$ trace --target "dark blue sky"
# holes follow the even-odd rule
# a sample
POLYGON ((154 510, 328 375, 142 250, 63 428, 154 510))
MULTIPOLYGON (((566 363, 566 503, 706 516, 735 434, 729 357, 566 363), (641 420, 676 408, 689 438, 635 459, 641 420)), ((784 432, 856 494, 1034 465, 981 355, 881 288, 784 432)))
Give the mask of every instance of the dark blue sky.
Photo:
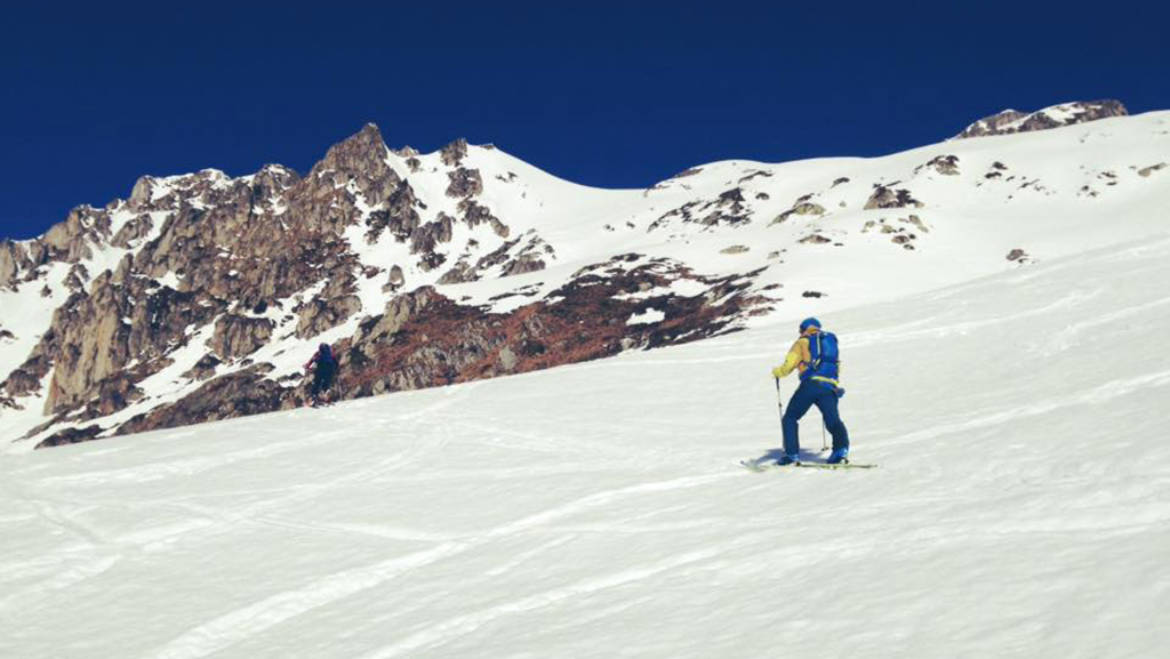
POLYGON ((458 136, 498 146, 561 177, 592 185, 641 187, 701 162, 737 157, 776 161, 818 156, 883 154, 946 138, 977 118, 1008 106, 1028 110, 1067 100, 1116 97, 1134 113, 1170 107, 1166 8, 1134 9, 1136 3, 953 3, 924 3, 667 3, 509 3, 505 2, 319 3, 310 11, 290 3, 159 3, 64 10, 45 2, 6 11, 0 39, 3 102, 0 106, 0 236, 23 238, 40 233, 76 205, 126 197, 139 174, 174 174, 212 166, 238 176, 275 161, 305 172, 329 146, 374 120, 391 146, 410 144, 427 152, 458 136))

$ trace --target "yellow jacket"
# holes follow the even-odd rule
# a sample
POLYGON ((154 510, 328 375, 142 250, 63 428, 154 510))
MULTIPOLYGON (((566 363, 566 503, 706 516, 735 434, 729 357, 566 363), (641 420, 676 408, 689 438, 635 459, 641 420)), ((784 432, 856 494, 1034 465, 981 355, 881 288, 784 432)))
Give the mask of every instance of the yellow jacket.
MULTIPOLYGON (((784 363, 772 369, 772 373, 775 378, 784 378, 796 369, 802 375, 807 368, 812 359, 809 344, 809 336, 815 335, 819 331, 811 326, 804 334, 795 341, 786 355, 784 363)), ((836 382, 823 378, 815 378, 825 380, 836 386, 836 382)))

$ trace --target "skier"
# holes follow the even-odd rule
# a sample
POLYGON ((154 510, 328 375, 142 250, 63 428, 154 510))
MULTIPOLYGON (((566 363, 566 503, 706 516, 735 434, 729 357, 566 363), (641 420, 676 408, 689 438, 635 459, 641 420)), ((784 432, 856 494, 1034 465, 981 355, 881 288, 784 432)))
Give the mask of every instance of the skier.
POLYGON ((331 347, 326 343, 321 343, 317 351, 304 367, 307 373, 315 363, 314 376, 310 392, 311 404, 314 408, 320 403, 323 396, 325 404, 329 402, 329 393, 338 365, 336 360, 332 354, 331 347))
POLYGON ((839 386, 839 357, 836 335, 821 330, 821 323, 815 318, 807 318, 799 324, 800 336, 791 347, 783 364, 774 368, 771 372, 776 379, 785 377, 795 369, 799 370, 800 385, 792 396, 782 419, 784 456, 777 461, 781 466, 799 462, 798 422, 813 404, 817 406, 833 439, 833 449, 827 462, 831 464, 845 463, 850 448, 847 430, 838 413, 838 400, 845 392, 839 386))

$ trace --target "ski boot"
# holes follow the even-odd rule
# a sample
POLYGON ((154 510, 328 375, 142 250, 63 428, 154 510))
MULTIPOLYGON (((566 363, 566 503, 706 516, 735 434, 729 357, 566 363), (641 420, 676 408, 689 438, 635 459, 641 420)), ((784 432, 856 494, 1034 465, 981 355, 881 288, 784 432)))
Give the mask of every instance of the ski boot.
POLYGON ((848 456, 848 448, 844 449, 834 449, 826 461, 827 464, 848 464, 847 454, 848 456))
POLYGON ((797 455, 790 454, 786 454, 777 460, 777 465, 782 466, 792 465, 795 464, 799 464, 799 459, 797 455))

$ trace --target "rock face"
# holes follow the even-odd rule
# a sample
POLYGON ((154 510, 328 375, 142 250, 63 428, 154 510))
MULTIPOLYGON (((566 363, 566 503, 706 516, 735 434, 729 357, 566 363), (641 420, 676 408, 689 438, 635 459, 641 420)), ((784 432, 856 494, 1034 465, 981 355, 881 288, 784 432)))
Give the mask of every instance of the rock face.
POLYGON ((267 318, 254 318, 231 314, 227 314, 216 319, 214 336, 208 341, 208 346, 218 357, 220 361, 228 361, 248 355, 266 344, 271 337, 274 323, 267 318))
POLYGON ((1009 109, 974 122, 954 138, 958 139, 1043 130, 1093 121, 1105 118, 1129 115, 1121 101, 1108 99, 1102 100, 1070 103, 1052 106, 1032 113, 1026 113, 1009 109))
POLYGON ((18 275, 23 271, 27 271, 32 267, 27 250, 20 244, 8 240, 0 241, 0 288, 10 288, 17 280, 18 275))
MULTIPOLYGON (((207 323, 214 317, 218 305, 196 303, 197 295, 190 293, 180 293, 168 288, 149 291, 150 284, 139 278, 123 278, 119 281, 107 271, 93 282, 89 292, 74 293, 55 313, 49 330, 42 338, 33 355, 20 370, 40 379, 53 366, 44 412, 54 414, 72 409, 92 398, 106 378, 120 376, 132 360, 144 365, 143 376, 169 365, 164 356, 174 344, 185 342, 185 327, 207 323)), ((19 389, 12 387, 10 377, 8 393, 16 394, 19 389)))
POLYGON ((357 333, 337 346, 341 367, 338 388, 346 398, 445 384, 543 368, 616 354, 626 346, 637 345, 649 347, 697 339, 726 331, 739 315, 766 302, 748 292, 752 275, 704 280, 680 264, 662 260, 642 263, 637 255, 622 255, 609 262, 584 268, 568 283, 548 295, 556 302, 534 302, 507 314, 491 313, 456 303, 428 287, 392 299, 380 315, 363 321, 357 333), (708 289, 703 295, 685 296, 666 293, 636 300, 620 300, 623 293, 667 288, 681 279, 693 280, 708 289), (620 320, 652 308, 665 312, 665 321, 650 325, 628 325, 620 320))
POLYGON ((350 295, 339 297, 322 299, 318 298, 311 301, 302 308, 296 330, 296 337, 301 338, 308 338, 316 336, 324 331, 336 326, 361 309, 360 300, 355 296, 350 295))

